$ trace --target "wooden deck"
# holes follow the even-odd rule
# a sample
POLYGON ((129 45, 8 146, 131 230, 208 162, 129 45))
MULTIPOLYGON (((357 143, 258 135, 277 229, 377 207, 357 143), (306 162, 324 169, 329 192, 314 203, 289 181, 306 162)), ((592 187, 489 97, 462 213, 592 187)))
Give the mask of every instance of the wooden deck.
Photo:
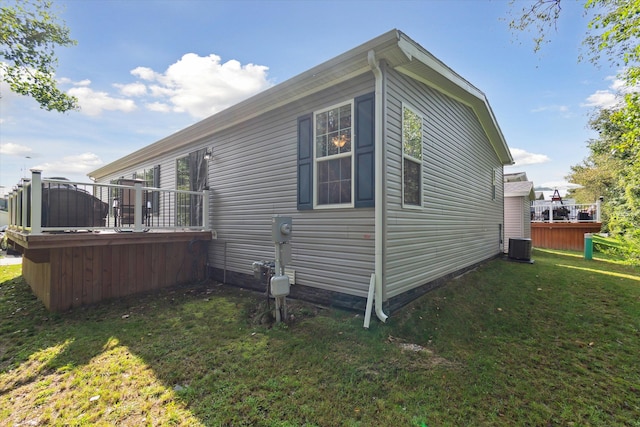
POLYGON ((533 247, 552 249, 584 251, 584 233, 596 233, 601 231, 601 222, 584 222, 580 223, 572 222, 556 222, 552 223, 544 222, 531 222, 531 237, 533 247))
POLYGON ((92 304, 106 299, 124 296, 189 282, 204 280, 206 276, 208 246, 212 236, 211 231, 152 231, 145 233, 124 232, 120 233, 106 231, 96 232, 54 233, 38 235, 10 232, 9 237, 23 254, 23 276, 36 295, 50 311, 62 311, 72 308, 92 304))

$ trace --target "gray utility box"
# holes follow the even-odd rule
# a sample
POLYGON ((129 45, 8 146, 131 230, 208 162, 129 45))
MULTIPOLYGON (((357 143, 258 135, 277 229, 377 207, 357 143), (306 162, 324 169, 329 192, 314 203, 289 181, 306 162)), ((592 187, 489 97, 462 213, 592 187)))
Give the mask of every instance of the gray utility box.
POLYGON ((292 218, 283 216, 273 216, 272 219, 272 238, 275 243, 282 243, 289 242, 291 238, 292 228, 292 218))
POLYGON ((283 297, 289 295, 290 291, 290 284, 289 277, 285 275, 276 275, 271 278, 270 290, 273 297, 283 297))

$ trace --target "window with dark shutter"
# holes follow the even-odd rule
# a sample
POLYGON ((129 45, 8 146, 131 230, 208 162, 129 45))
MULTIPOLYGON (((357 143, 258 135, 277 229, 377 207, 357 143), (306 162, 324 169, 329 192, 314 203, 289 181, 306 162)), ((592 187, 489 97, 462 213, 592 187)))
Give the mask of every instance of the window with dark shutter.
POLYGON ((370 93, 359 97, 355 99, 355 199, 355 207, 373 207, 375 204, 375 156, 375 100, 374 93, 370 93))
POLYGON ((358 97, 352 101, 330 107, 298 118, 298 137, 297 178, 298 196, 297 205, 299 210, 313 209, 315 207, 329 208, 336 207, 372 207, 375 203, 375 104, 374 93, 358 97))

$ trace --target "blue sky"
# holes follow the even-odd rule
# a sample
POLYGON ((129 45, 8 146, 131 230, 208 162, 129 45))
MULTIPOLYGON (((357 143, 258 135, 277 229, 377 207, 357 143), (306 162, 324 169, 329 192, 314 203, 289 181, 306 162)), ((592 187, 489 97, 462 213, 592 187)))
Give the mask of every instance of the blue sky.
MULTIPOLYGON (((3 85, 0 107, 0 194, 10 190, 33 167, 44 169, 43 176, 61 176, 88 183, 87 173, 141 148, 268 87, 275 85, 394 28, 401 30, 486 94, 517 163, 506 172, 524 171, 536 186, 562 187, 570 166, 581 162, 588 154, 587 141, 595 136, 586 126, 595 109, 613 101, 617 70, 604 63, 599 68, 588 62, 578 62, 587 23, 581 2, 564 0, 561 20, 540 53, 534 54, 529 34, 514 35, 507 27, 511 9, 507 0, 339 1, 253 1, 53 0, 78 46, 58 50, 59 65, 56 76, 62 88, 80 99, 81 111, 63 114, 41 110, 34 100, 14 95, 3 85)), ((514 6, 518 9, 532 2, 520 0, 514 6)))

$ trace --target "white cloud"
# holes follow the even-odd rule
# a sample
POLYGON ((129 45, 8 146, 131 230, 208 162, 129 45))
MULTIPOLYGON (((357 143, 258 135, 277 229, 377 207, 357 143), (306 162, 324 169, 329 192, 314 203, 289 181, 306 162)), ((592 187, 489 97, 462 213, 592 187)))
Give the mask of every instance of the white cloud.
POLYGON ((33 167, 39 169, 46 171, 47 176, 63 176, 68 177, 80 174, 84 175, 102 165, 103 161, 95 154, 89 152, 65 157, 38 165, 33 167))
POLYGON ((173 94, 174 90, 170 88, 157 85, 151 85, 149 88, 152 97, 169 97, 173 94))
POLYGON ((131 112, 137 108, 133 100, 128 99, 114 98, 105 92, 94 91, 93 89, 86 87, 74 87, 68 91, 69 95, 75 96, 78 100, 82 113, 92 116, 99 116, 104 110, 111 111, 131 112))
POLYGON ((132 70, 131 69, 131 74, 144 80, 151 81, 152 81, 160 77, 162 76, 158 74, 157 74, 151 69, 147 67, 138 67, 132 70))
POLYGON ((580 105, 584 107, 595 107, 605 109, 614 108, 621 105, 623 96, 626 94, 639 91, 640 87, 637 86, 633 87, 628 86, 625 81, 614 76, 610 76, 605 79, 612 82, 607 90, 598 90, 594 93, 588 96, 585 102, 580 105))
POLYGON ((74 86, 81 86, 85 87, 90 85, 92 80, 86 79, 78 81, 77 82, 65 77, 62 77, 57 81, 61 84, 70 84, 74 86))
POLYGON ((24 157, 29 156, 33 151, 31 148, 13 143, 2 143, 0 146, 0 154, 24 157))
POLYGON ((539 185, 536 185, 536 187, 544 188, 559 189, 573 189, 582 188, 580 184, 571 183, 565 180, 558 180, 556 181, 550 181, 544 182, 539 185))
POLYGON ((114 84, 114 87, 118 88, 121 94, 125 96, 129 96, 133 97, 146 95, 147 91, 146 85, 142 83, 136 82, 137 83, 125 84, 114 84))
POLYGON ((251 64, 243 65, 234 59, 221 64, 221 58, 214 54, 204 57, 192 53, 188 53, 175 63, 168 67, 165 72, 159 73, 147 67, 138 67, 131 71, 131 74, 153 84, 148 87, 151 96, 163 99, 160 104, 155 103, 149 104, 148 108, 157 108, 153 111, 164 111, 164 105, 171 105, 171 111, 178 112, 186 112, 197 118, 203 118, 221 110, 271 86, 267 78, 268 67, 251 64))
POLYGON ((569 107, 564 105, 551 105, 547 106, 544 106, 531 110, 531 112, 536 113, 549 111, 550 112, 557 112, 566 113, 569 111, 569 107))
POLYGON ((165 103, 157 102, 152 102, 154 103, 149 103, 145 104, 145 106, 148 110, 157 112, 161 112, 165 113, 171 111, 171 106, 165 103))
POLYGON ((585 107, 610 108, 614 107, 619 104, 619 98, 614 92, 607 90, 599 90, 587 97, 586 102, 580 104, 585 107))
POLYGON ((544 154, 540 154, 530 153, 525 150, 517 148, 510 148, 513 157, 515 162, 515 166, 519 166, 545 163, 551 160, 548 156, 544 154))
POLYGON ((158 72, 150 68, 141 66, 131 70, 131 74, 140 80, 130 83, 113 83, 119 95, 91 88, 92 82, 88 79, 77 81, 66 78, 58 80, 62 83, 73 86, 66 93, 77 98, 81 113, 91 116, 98 116, 107 111, 131 112, 137 109, 136 101, 131 98, 137 98, 149 111, 166 113, 170 112, 181 113, 185 112, 196 118, 203 118, 222 110, 272 86, 267 77, 268 67, 249 63, 245 65, 233 59, 223 63, 220 56, 213 54, 204 57, 193 53, 187 53, 163 72, 158 72))
POLYGON ((556 181, 547 181, 540 184, 535 184, 535 191, 541 191, 544 195, 545 200, 550 200, 556 189, 561 197, 566 197, 568 190, 573 189, 581 188, 581 185, 568 182, 565 180, 558 180, 556 181))

